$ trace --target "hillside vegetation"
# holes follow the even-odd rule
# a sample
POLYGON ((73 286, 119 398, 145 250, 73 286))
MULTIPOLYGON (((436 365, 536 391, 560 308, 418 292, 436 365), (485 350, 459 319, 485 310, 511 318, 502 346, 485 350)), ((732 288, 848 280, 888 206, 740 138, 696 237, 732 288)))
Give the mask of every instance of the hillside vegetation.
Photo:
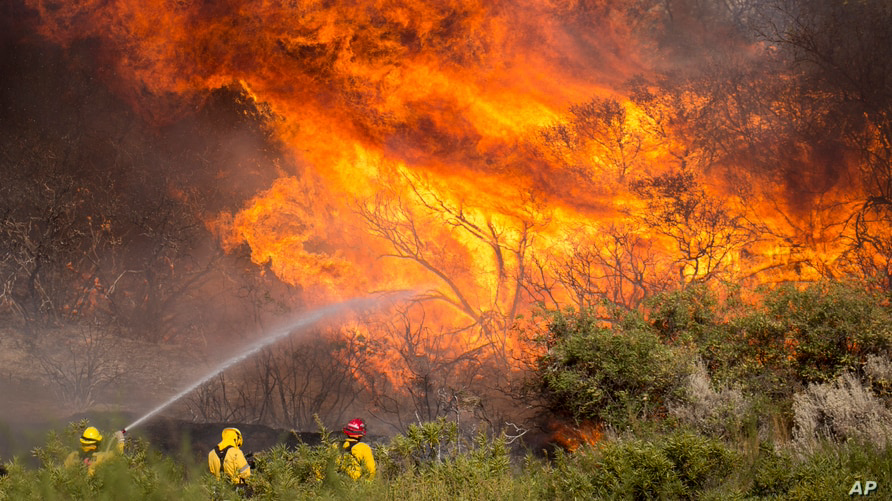
MULTIPOLYGON (((531 332, 546 349, 537 361, 527 388, 531 402, 541 402, 543 416, 560 418, 579 431, 581 446, 570 444, 542 451, 532 450, 515 437, 481 432, 465 437, 457 423, 446 419, 409 426, 404 432, 374 446, 379 472, 374 481, 350 481, 337 472, 331 443, 339 437, 322 428, 322 445, 279 446, 258 453, 249 492, 257 499, 839 499, 847 498, 855 483, 876 482, 875 496, 888 496, 892 487, 892 452, 889 447, 892 387, 892 325, 888 299, 839 283, 821 283, 803 289, 778 287, 746 302, 732 288, 720 294, 697 288, 658 297, 641 314, 624 311, 545 311, 542 332, 531 332), (585 438, 583 429, 598 430, 585 438)), ((60 466, 86 422, 50 434, 45 445, 34 450, 41 467, 28 469, 22 457, 6 461, 9 474, 0 480, 0 499, 236 499, 247 494, 208 476, 202 457, 161 455, 143 440, 131 442, 125 455, 101 466, 93 477, 81 469, 60 466)))

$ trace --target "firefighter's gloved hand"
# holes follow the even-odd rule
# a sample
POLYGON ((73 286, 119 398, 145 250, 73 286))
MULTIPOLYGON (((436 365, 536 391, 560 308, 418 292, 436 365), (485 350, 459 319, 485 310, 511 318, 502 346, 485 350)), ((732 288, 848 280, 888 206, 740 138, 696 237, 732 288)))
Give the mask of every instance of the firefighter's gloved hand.
POLYGON ((120 431, 115 432, 114 435, 115 439, 120 443, 124 443, 125 439, 125 437, 124 432, 119 430, 120 431))

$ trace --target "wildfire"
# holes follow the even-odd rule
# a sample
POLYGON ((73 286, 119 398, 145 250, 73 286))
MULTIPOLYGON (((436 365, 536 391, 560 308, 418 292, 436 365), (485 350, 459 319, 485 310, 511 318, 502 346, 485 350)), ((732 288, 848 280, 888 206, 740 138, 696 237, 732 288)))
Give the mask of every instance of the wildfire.
MULTIPOLYGON (((509 324, 533 302, 590 305, 600 296, 630 305, 669 282, 748 277, 757 281, 812 280, 835 268, 851 225, 842 206, 856 183, 824 186, 803 211, 778 184, 753 194, 741 188, 760 183, 724 181, 718 169, 701 169, 715 152, 701 151, 681 132, 690 116, 681 111, 707 109, 707 99, 689 92, 672 102, 649 87, 634 95, 620 84, 635 75, 654 71, 647 41, 638 39, 658 7, 630 16, 608 2, 537 1, 495 2, 475 0, 320 2, 135 0, 60 2, 26 0, 39 14, 43 34, 64 44, 80 38, 99 38, 106 80, 145 114, 162 121, 218 86, 237 83, 254 99, 271 107, 276 135, 290 148, 291 164, 276 182, 236 214, 217 214, 213 224, 227 248, 248 244, 255 262, 269 265, 278 276, 305 291, 308 303, 340 299, 371 291, 421 287, 425 318, 469 351, 495 342, 514 347, 509 324)), ((750 118, 740 127, 749 130, 768 126, 750 118)))

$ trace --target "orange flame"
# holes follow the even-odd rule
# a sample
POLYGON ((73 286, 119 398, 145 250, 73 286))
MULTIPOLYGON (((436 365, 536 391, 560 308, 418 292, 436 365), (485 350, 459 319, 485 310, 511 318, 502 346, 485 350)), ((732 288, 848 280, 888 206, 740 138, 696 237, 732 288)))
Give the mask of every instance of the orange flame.
POLYGON ((569 452, 574 452, 584 445, 593 446, 600 442, 603 436, 602 426, 589 423, 583 423, 578 426, 574 427, 561 423, 554 423, 550 425, 552 431, 551 440, 569 452))
MULTIPOLYGON (((349 2, 102 0, 57 2, 26 0, 40 15, 42 33, 64 44, 85 37, 99 38, 106 80, 148 116, 162 122, 219 86, 238 83, 258 102, 267 103, 277 119, 270 124, 292 155, 278 180, 236 214, 220 214, 212 223, 227 248, 249 244, 254 262, 266 264, 282 279, 303 289, 308 302, 336 299, 377 290, 421 288, 429 305, 423 315, 441 324, 439 331, 454 333, 469 351, 502 336, 501 345, 521 350, 507 325, 535 300, 584 304, 590 295, 614 293, 613 299, 632 303, 672 281, 707 280, 720 270, 734 277, 765 281, 812 280, 833 270, 843 251, 846 213, 837 210, 855 187, 844 182, 829 186, 803 212, 778 185, 744 197, 731 184, 697 171, 706 196, 692 215, 671 228, 640 224, 657 209, 632 192, 629 181, 673 172, 703 160, 672 130, 682 119, 659 122, 659 116, 674 116, 676 103, 656 98, 644 104, 621 92, 620 84, 635 74, 653 72, 647 42, 638 36, 658 9, 629 16, 608 2, 441 0, 402 2, 375 0, 349 2), (709 226, 737 216, 758 220, 762 231, 757 237, 709 226), (722 253, 706 247, 718 240, 722 253)), ((682 105, 697 108, 705 98, 689 94, 682 105)))

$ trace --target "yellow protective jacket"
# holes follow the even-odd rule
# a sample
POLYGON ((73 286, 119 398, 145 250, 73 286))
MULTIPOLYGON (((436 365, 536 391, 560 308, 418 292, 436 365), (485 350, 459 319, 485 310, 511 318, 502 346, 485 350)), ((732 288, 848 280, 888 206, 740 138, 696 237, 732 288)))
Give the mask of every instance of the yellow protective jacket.
POLYGON ((92 476, 95 472, 95 470, 98 465, 116 455, 115 451, 90 452, 86 453, 79 451, 72 451, 66 458, 64 464, 65 467, 70 467, 83 463, 87 468, 88 474, 92 476))
POLYGON ((364 477, 370 480, 374 478, 376 470, 375 460, 370 446, 355 439, 349 438, 341 444, 340 449, 341 454, 338 459, 338 465, 340 470, 345 472, 349 477, 355 480, 364 477))
POLYGON ((81 451, 73 451, 67 456, 64 462, 64 467, 71 467, 80 464, 84 464, 87 468, 88 474, 92 476, 95 472, 96 467, 103 462, 124 452, 124 443, 114 439, 115 443, 110 445, 105 451, 91 451, 87 452, 81 451))
POLYGON ((245 483, 252 473, 244 454, 231 440, 226 442, 220 442, 215 449, 211 450, 208 455, 208 464, 210 472, 218 478, 221 478, 221 470, 234 484, 245 483), (222 454, 222 466, 220 458, 222 454))

